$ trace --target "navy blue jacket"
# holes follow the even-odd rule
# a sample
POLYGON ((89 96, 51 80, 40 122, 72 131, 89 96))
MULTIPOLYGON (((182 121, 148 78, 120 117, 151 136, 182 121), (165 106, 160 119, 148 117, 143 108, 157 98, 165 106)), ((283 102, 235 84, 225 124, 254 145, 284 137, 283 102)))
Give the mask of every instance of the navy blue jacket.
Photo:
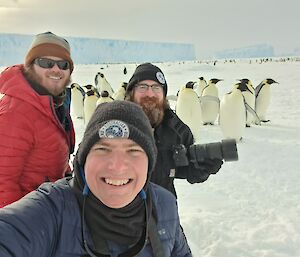
MULTIPOLYGON (((42 184, 37 190, 30 193, 20 200, 4 208, 0 209, 0 257, 70 257, 89 256, 83 246, 81 212, 75 195, 65 179, 59 182, 42 184)), ((173 195, 157 185, 150 183, 149 188, 152 195, 153 203, 157 211, 157 227, 166 257, 190 257, 192 256, 184 236, 180 227, 176 200, 173 195)), ((137 256, 142 257, 150 257, 154 256, 149 242, 147 242, 144 248, 137 256)), ((85 237, 89 246, 93 246, 88 229, 86 227, 85 237)), ((119 253, 118 245, 114 245, 111 254, 112 257, 117 257, 119 253)))

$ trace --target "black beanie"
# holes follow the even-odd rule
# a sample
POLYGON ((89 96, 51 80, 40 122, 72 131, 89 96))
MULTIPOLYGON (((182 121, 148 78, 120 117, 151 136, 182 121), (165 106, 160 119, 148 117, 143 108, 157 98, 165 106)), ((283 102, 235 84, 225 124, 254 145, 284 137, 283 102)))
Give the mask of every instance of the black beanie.
POLYGON ((167 93, 167 83, 164 75, 160 68, 150 63, 145 63, 138 66, 137 67, 134 73, 130 79, 127 86, 126 95, 131 91, 136 84, 144 80, 151 80, 155 81, 161 85, 162 85, 164 94, 166 97, 167 93))
POLYGON ((148 173, 154 169, 157 151, 152 129, 149 121, 146 115, 140 106, 132 102, 116 100, 112 102, 99 104, 92 116, 85 130, 82 141, 79 146, 76 158, 80 166, 84 167, 87 156, 92 146, 101 138, 127 138, 132 140, 142 147, 148 157, 148 173))

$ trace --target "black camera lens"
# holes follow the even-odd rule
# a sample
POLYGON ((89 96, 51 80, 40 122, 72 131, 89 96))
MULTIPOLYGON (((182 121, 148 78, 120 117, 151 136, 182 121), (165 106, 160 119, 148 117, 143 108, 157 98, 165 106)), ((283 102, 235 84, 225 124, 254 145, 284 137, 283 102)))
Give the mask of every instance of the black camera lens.
POLYGON ((208 158, 211 159, 218 159, 226 161, 237 161, 238 159, 238 155, 236 143, 235 139, 225 139, 220 142, 216 142, 205 144, 190 145, 189 152, 190 155, 191 161, 195 163, 203 161, 208 158))
POLYGON ((238 159, 238 153, 237 149, 236 140, 234 139, 224 139, 226 140, 222 140, 221 147, 222 145, 222 151, 224 160, 228 162, 233 161, 237 161, 238 159))

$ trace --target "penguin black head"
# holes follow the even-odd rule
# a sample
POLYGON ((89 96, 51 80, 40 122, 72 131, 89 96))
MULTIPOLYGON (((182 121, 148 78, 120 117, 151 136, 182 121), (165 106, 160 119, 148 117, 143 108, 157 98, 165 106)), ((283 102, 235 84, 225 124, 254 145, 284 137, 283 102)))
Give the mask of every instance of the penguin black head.
POLYGON ((199 80, 204 80, 204 77, 199 77, 199 80))
POLYGON ((86 93, 87 97, 88 96, 96 95, 96 92, 95 91, 91 89, 92 90, 88 90, 86 93))
POLYGON ((266 81, 266 83, 270 85, 274 83, 280 84, 274 80, 270 78, 267 78, 266 81))
POLYGON ((101 97, 108 97, 109 95, 108 91, 105 90, 101 92, 101 97))
POLYGON ((122 87, 126 90, 128 83, 127 82, 123 82, 121 87, 122 87))
POLYGON ((248 84, 246 83, 249 83, 249 79, 245 78, 241 79, 239 79, 240 82, 248 84))
POLYGON ((93 89, 93 86, 90 84, 86 85, 84 87, 89 90, 93 89))
POLYGON ((214 79, 210 79, 210 82, 215 84, 219 82, 220 81, 224 81, 222 79, 212 78, 214 79))
POLYGON ((241 82, 236 84, 237 86, 237 90, 238 88, 241 92, 245 91, 248 91, 252 93, 249 89, 246 83, 241 82))
POLYGON ((188 82, 187 82, 185 86, 186 88, 190 88, 193 89, 193 87, 195 83, 196 82, 190 81, 188 82))

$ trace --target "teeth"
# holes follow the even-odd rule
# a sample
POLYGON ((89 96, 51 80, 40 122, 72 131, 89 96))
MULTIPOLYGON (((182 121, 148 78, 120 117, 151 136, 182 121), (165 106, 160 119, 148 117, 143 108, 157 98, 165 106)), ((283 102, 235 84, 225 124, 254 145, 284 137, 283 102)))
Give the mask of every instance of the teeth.
POLYGON ((116 186, 119 186, 127 184, 129 181, 129 179, 118 180, 114 180, 106 178, 105 177, 105 182, 108 184, 116 186))
POLYGON ((59 77, 53 76, 49 76, 49 78, 57 80, 62 79, 59 77))

